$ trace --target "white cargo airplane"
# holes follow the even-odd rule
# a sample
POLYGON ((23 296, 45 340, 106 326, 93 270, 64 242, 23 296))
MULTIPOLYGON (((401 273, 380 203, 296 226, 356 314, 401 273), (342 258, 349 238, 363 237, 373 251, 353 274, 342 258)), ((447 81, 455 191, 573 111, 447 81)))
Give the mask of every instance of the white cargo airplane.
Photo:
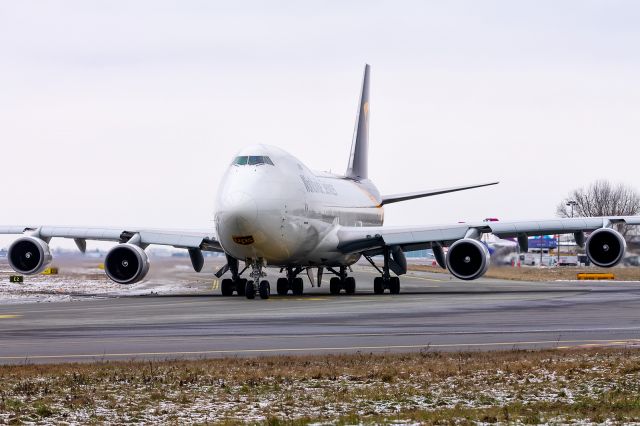
POLYGON ((227 264, 215 274, 220 277, 229 271, 232 278, 221 280, 222 295, 230 296, 235 292, 253 300, 257 292, 262 299, 270 297, 270 284, 265 278, 264 267, 277 267, 287 275, 277 280, 277 294, 303 294, 303 279, 297 275, 306 272, 312 284, 320 284, 324 270, 331 273, 330 292, 353 294, 356 289, 355 279, 347 274, 350 266, 364 256, 381 274, 374 279, 374 293, 379 294, 387 290, 396 295, 400 290, 399 276, 407 272, 404 252, 429 248, 433 250, 438 264, 459 279, 472 280, 481 277, 489 267, 489 252, 479 238, 485 233, 492 233, 502 238, 515 237, 523 251, 527 251, 527 236, 573 233, 578 244, 585 245, 587 254, 595 266, 612 267, 623 258, 626 246, 624 238, 612 227, 616 224, 640 225, 640 216, 557 219, 535 221, 462 223, 440 226, 383 227, 383 205, 397 202, 496 184, 498 182, 402 194, 381 195, 368 177, 369 65, 365 69, 355 129, 347 171, 344 176, 313 172, 295 157, 277 148, 264 145, 250 146, 240 151, 231 163, 219 188, 215 218, 216 231, 190 232, 167 230, 41 226, 0 226, 0 234, 25 234, 9 247, 7 255, 11 267, 17 272, 27 275, 40 273, 52 260, 48 244, 55 237, 74 239, 79 249, 84 252, 87 240, 120 242, 105 257, 105 272, 110 279, 121 284, 130 284, 143 280, 149 269, 149 261, 144 249, 153 244, 188 249, 194 270, 200 272, 205 262, 201 251, 216 251, 226 254, 227 264), (379 267, 371 259, 378 254, 383 256, 383 264, 379 267), (249 279, 241 277, 249 268, 249 279), (585 231, 593 231, 585 241, 585 231), (240 261, 247 265, 240 271, 240 261))

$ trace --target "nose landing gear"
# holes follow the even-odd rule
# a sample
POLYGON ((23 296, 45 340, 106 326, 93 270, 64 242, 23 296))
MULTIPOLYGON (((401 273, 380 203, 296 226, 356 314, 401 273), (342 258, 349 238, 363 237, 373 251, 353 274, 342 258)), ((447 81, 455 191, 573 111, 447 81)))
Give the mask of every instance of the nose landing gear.
POLYGON ((251 263, 252 270, 250 274, 251 279, 247 281, 245 288, 245 295, 247 299, 254 299, 257 292, 261 299, 268 299, 270 296, 270 283, 266 280, 260 280, 267 275, 262 271, 263 265, 260 260, 253 260, 251 263))

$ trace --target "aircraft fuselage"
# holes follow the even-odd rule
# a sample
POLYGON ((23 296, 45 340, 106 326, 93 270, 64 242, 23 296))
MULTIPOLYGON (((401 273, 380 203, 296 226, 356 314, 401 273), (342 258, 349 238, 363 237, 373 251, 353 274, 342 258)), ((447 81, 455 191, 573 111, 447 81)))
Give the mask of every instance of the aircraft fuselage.
POLYGON ((215 221, 218 237, 222 246, 227 253, 239 260, 262 259, 270 266, 305 266, 312 265, 341 266, 353 264, 360 258, 359 254, 345 255, 336 250, 338 244, 337 231, 340 226, 378 226, 383 224, 384 213, 379 192, 369 180, 358 181, 326 173, 313 172, 295 157, 278 148, 262 145, 255 145, 244 149, 237 154, 237 164, 230 165, 220 185, 216 206, 215 221))

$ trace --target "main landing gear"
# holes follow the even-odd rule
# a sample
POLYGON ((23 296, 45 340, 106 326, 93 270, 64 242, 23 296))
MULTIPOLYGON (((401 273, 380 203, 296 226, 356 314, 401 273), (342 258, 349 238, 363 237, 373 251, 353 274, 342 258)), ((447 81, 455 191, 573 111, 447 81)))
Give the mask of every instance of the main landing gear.
POLYGON ((356 282, 354 277, 347 277, 347 267, 341 265, 339 272, 330 267, 326 268, 336 276, 330 279, 330 293, 334 295, 338 295, 343 289, 345 293, 350 295, 355 293, 356 287, 356 282))
MULTIPOLYGON (((228 268, 232 275, 232 279, 223 279, 221 282, 221 292, 223 296, 232 296, 235 291, 238 296, 244 296, 247 282, 247 279, 241 278, 241 274, 247 269, 246 267, 241 271, 239 271, 238 266, 238 260, 233 258, 234 257, 227 256, 227 262, 228 268)), ((224 273, 224 268, 221 272, 224 273)))
POLYGON ((390 271, 390 250, 385 246, 384 253, 384 264, 382 270, 374 263, 370 256, 364 255, 365 259, 382 275, 375 278, 374 281, 374 294, 383 294, 388 289, 391 294, 400 294, 400 279, 396 276, 391 276, 390 271))
POLYGON ((231 279, 223 279, 221 282, 221 292, 223 296, 232 296, 235 291, 239 297, 245 295, 245 290, 247 279, 239 278, 235 280, 231 279))
POLYGON ((296 276, 305 269, 299 267, 297 268, 288 267, 287 269, 286 278, 283 277, 278 279, 276 284, 277 294, 280 295, 287 295, 290 289, 294 295, 302 295, 304 291, 304 283, 302 278, 296 276))

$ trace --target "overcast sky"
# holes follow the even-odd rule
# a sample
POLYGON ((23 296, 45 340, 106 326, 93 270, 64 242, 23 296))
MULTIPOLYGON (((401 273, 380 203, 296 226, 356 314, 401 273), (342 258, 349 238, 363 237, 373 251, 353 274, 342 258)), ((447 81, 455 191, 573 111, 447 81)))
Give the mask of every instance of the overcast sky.
POLYGON ((640 186, 640 3, 633 1, 352 1, 254 1, 0 1, 0 151, 2 179, 0 224, 128 225, 175 228, 206 228, 212 226, 215 193, 222 176, 235 151, 254 142, 281 146, 314 169, 341 172, 346 168, 364 63, 372 64, 371 90, 370 175, 384 194, 499 180, 500 186, 387 206, 387 225, 430 224, 495 217, 509 219, 554 217, 556 204, 571 189, 601 177, 640 186))

